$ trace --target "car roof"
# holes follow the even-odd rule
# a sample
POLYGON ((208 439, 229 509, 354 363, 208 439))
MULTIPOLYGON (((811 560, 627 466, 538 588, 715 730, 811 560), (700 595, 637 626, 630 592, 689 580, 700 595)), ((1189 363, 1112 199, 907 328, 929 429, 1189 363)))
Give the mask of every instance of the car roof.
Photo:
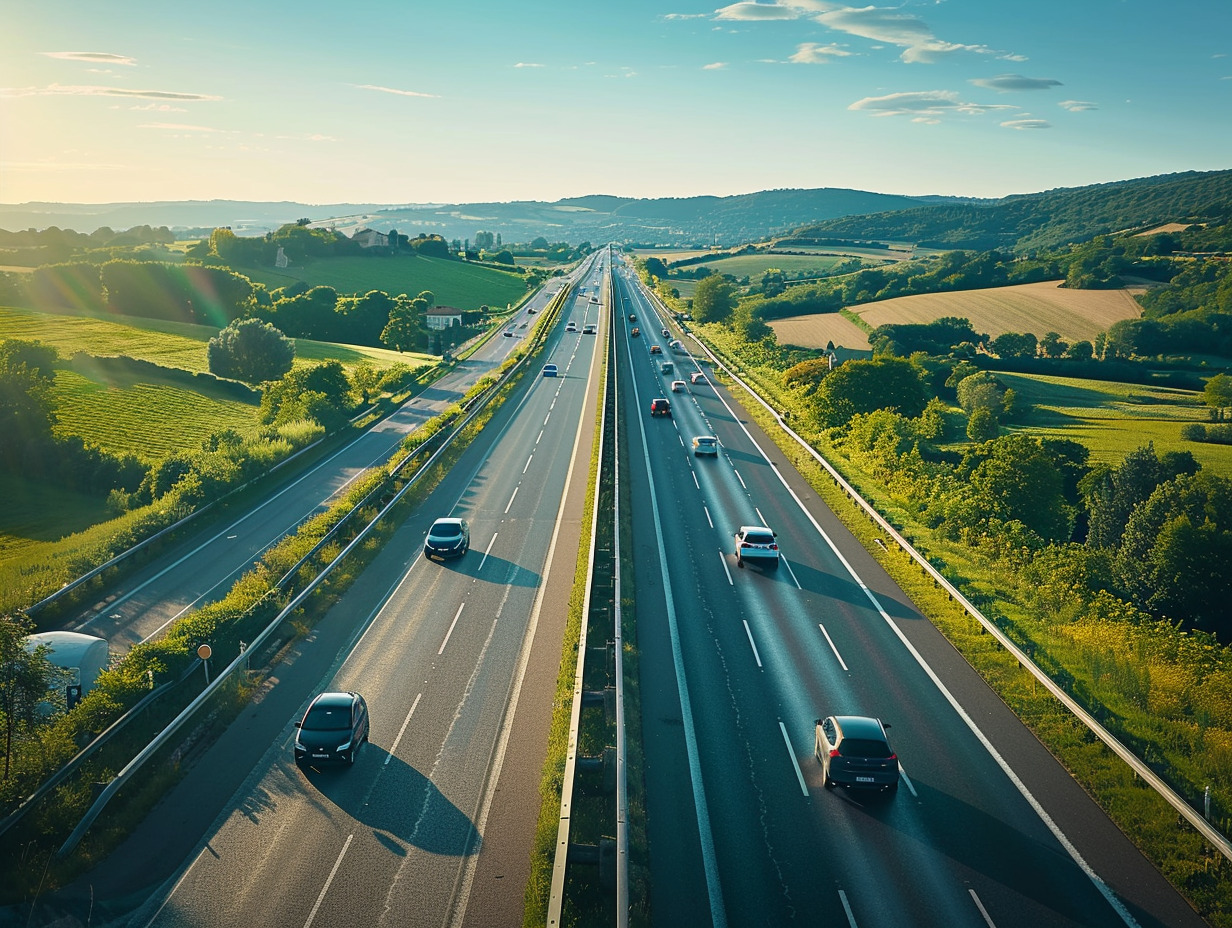
POLYGON ((461 518, 453 518, 447 517, 445 518, 439 518, 433 522, 433 527, 440 525, 461 525, 463 521, 461 518))
POLYGON ((750 525, 740 526, 740 534, 755 533, 764 533, 773 534, 772 530, 765 526, 750 525))
POLYGON ((356 698, 356 694, 349 692, 326 692, 318 695, 313 702, 313 705, 321 705, 329 707, 348 707, 353 704, 356 698))
POLYGON ((886 738, 882 723, 877 719, 868 717, 856 716, 834 716, 835 720, 845 737, 882 740, 886 738))
POLYGON ((694 437, 694 441, 699 442, 717 442, 717 437, 710 435, 700 435, 694 437))

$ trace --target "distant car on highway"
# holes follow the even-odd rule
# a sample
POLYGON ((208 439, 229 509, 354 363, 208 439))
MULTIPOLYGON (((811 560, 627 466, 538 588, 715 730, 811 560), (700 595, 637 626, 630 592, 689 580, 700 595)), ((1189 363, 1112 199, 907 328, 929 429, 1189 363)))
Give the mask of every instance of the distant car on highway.
POLYGON ((543 366, 542 373, 543 377, 558 377, 558 365, 550 363, 543 366))
POLYGON ((717 456, 718 450, 718 441, 716 437, 712 436, 695 436, 692 440, 693 452, 695 456, 708 455, 717 456))
POLYGON ((823 784, 827 789, 839 785, 848 787, 886 790, 892 793, 897 791, 900 778, 900 769, 896 755, 889 746, 886 731, 890 726, 875 718, 856 716, 832 716, 816 720, 815 754, 823 769, 823 784))
POLYGON ((593 335, 597 334, 597 325, 592 323, 588 323, 583 326, 583 334, 589 334, 593 335))
POLYGON ((569 321, 566 326, 565 332, 570 333, 577 333, 577 324, 573 321, 569 321))
POLYGON ((660 346, 656 344, 650 346, 649 351, 650 354, 661 354, 662 350, 660 346))
POLYGON ((700 371, 696 371, 690 374, 690 382, 693 384, 705 383, 706 379, 704 373, 700 371))
POLYGON ((684 392, 686 385, 684 381, 680 380, 675 380, 671 382, 671 392, 684 392))
POLYGON ((746 560, 764 563, 766 567, 772 569, 777 568, 780 558, 780 552, 772 530, 764 526, 742 526, 735 536, 737 566, 743 567, 746 560))
POLYGON ((631 322, 636 322, 637 318, 636 314, 632 313, 630 313, 627 319, 631 322))
POLYGON ((311 765, 339 762, 352 766, 362 746, 369 739, 369 716, 365 700, 360 694, 352 692, 324 692, 315 697, 301 720, 295 723, 297 730, 294 743, 294 755, 297 765, 311 765))
POLYGON ((661 330, 663 336, 666 338, 666 337, 670 337, 670 333, 668 329, 665 327, 661 330))
POLYGON ((640 336, 640 329, 637 327, 633 327, 631 330, 630 335, 635 338, 640 336))
POLYGON ((656 398, 651 401, 650 410, 651 416, 660 415, 671 416, 671 410, 669 400, 665 398, 656 398))
POLYGON ((424 555, 430 559, 434 557, 445 558, 464 555, 469 549, 469 526, 466 520, 458 518, 440 518, 435 521, 427 533, 424 544, 424 555))

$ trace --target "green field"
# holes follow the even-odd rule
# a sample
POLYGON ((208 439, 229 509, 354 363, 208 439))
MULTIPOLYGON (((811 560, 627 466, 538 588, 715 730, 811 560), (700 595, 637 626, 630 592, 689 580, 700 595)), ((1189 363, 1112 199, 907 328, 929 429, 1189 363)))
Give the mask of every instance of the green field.
POLYGON ((1179 435, 1185 423, 1209 421, 1199 392, 1165 387, 1037 375, 997 372, 996 376, 1036 408, 1020 430, 1027 432, 1078 441, 1090 449, 1092 462, 1120 462, 1127 453, 1152 441, 1157 452, 1188 451, 1207 471, 1232 477, 1232 446, 1185 441, 1179 435))
POLYGON ((283 269, 240 269, 240 273, 272 290, 299 281, 315 286, 330 286, 342 294, 361 294, 373 290, 382 290, 391 295, 406 294, 412 296, 425 290, 433 292, 437 305, 473 310, 483 305, 498 307, 517 302, 527 291, 525 281, 519 274, 473 263, 412 255, 391 257, 350 257, 317 259, 303 266, 283 269))
POLYGON ((706 267, 717 273, 728 274, 738 278, 749 277, 751 281, 758 281, 768 268, 778 268, 790 276, 821 276, 830 272, 838 265, 848 260, 851 256, 821 255, 748 254, 709 261, 696 266, 706 267))

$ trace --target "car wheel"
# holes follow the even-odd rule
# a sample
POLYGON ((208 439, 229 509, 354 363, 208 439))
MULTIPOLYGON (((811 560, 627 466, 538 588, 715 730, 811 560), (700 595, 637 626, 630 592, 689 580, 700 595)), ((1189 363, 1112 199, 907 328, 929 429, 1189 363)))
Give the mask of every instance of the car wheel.
POLYGON ((779 565, 779 558, 775 558, 768 561, 767 566, 768 569, 773 570, 777 569, 779 565))
POLYGON ((836 783, 829 777, 828 766, 823 764, 823 787, 827 789, 833 789, 836 783))
POLYGON ((896 782, 889 786, 887 792, 890 797, 894 797, 897 793, 899 784, 896 782))
POLYGON ((740 568, 744 568, 745 565, 743 559, 738 556, 737 559, 737 566, 740 568))

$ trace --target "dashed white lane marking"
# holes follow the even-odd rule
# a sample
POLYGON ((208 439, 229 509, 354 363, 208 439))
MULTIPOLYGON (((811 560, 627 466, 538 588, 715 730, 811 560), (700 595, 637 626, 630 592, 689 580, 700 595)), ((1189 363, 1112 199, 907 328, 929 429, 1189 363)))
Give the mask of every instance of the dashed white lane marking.
POLYGON ((529 468, 531 461, 533 461, 533 452, 528 459, 526 464, 522 473, 524 475, 526 474, 529 468))
POLYGON ((395 755, 397 748, 418 705, 423 694, 421 691, 416 697, 398 733, 387 754, 384 765, 388 765, 395 755))
POLYGON ((714 524, 710 515, 708 508, 704 504, 703 508, 711 528, 714 529, 714 524))
POLYGON ((843 670, 848 671, 849 669, 845 663, 841 655, 824 625, 819 624, 819 627, 825 637, 843 670))
POLYGON ((845 891, 840 889, 838 892, 839 897, 848 921, 849 928, 858 928, 850 905, 845 891))
POLYGON ((504 509, 504 514, 508 514, 519 489, 520 489, 520 486, 515 488, 507 506, 505 510, 504 509))
POLYGON ((310 928, 316 916, 322 902, 339 868, 342 861, 354 838, 353 832, 347 838, 321 891, 303 927, 310 928))
POLYGON ((795 754, 787 731, 783 722, 779 721, 779 726, 790 758, 794 769, 803 795, 808 797, 808 790, 795 754))
POLYGON ((744 627, 758 667, 762 668, 763 666, 747 620, 743 620, 744 627))
POLYGON ((718 553, 730 586, 734 586, 734 582, 729 568, 727 564, 726 559, 722 550, 718 553))
POLYGON ((780 555, 780 559, 788 571, 793 581, 799 590, 802 590, 802 587, 790 565, 786 558, 780 555))
POLYGON ((438 657, 442 654, 453 632, 465 606, 465 603, 460 604, 456 615, 448 630, 446 635, 438 651, 438 657))
POLYGON ((975 904, 986 924, 990 928, 996 928, 996 926, 973 888, 968 890, 975 904))
POLYGON ((747 485, 746 485, 738 471, 733 468, 733 472, 737 477, 743 488, 747 490, 747 485))

